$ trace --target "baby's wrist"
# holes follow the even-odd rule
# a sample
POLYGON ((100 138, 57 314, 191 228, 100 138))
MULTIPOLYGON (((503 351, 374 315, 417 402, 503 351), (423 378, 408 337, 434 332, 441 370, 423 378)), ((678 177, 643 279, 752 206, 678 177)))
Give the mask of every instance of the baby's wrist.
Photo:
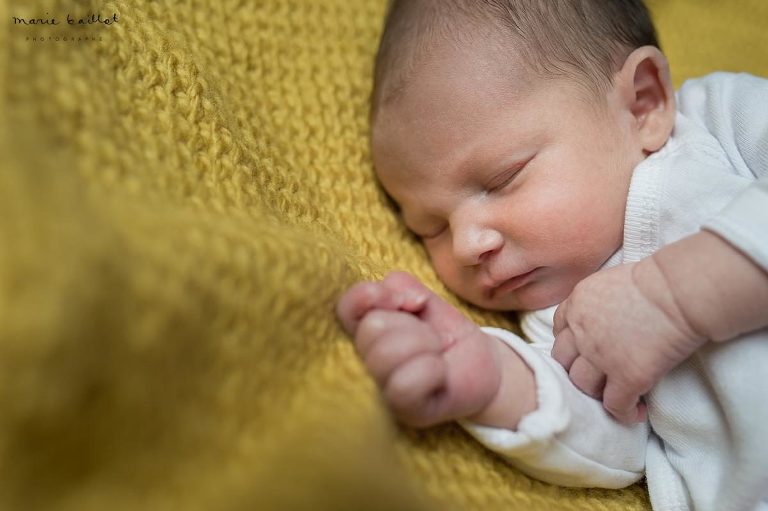
POLYGON ((537 404, 536 395, 536 384, 533 372, 519 355, 500 340, 484 333, 498 363, 497 367, 500 372, 499 386, 496 392, 485 406, 477 413, 466 418, 471 422, 482 425, 515 430, 518 424, 523 417, 536 409, 537 404))
POLYGON ((667 278, 667 273, 656 257, 656 253, 638 262, 634 267, 632 273, 635 284, 643 296, 653 304, 676 328, 685 341, 693 341, 697 342, 705 340, 705 334, 699 331, 696 324, 692 323, 678 297, 679 291, 674 284, 667 278))

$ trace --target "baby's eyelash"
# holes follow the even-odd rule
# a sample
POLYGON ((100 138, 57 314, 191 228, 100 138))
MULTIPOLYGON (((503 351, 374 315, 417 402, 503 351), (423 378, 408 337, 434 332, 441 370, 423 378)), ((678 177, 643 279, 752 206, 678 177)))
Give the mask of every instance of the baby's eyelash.
POLYGON ((521 169, 517 169, 504 176, 502 181, 494 184, 488 187, 488 191, 491 192, 499 190, 503 188, 507 185, 514 179, 521 169))
POLYGON ((492 179, 491 184, 487 187, 487 191, 491 192, 499 190, 503 188, 513 181, 518 174, 522 171, 532 158, 531 158, 513 167, 508 169, 492 179))

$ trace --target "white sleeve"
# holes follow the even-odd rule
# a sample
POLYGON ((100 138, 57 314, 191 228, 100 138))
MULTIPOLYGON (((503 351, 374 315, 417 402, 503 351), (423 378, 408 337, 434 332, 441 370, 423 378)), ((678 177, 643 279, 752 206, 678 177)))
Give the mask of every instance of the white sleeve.
POLYGON ((713 231, 721 236, 744 253, 765 270, 768 271, 768 176, 755 182, 735 199, 714 218, 704 223, 703 228, 713 231))
POLYGON ((647 422, 627 427, 612 419, 599 402, 582 393, 573 385, 564 369, 550 355, 551 343, 529 344, 511 332, 496 328, 482 328, 485 332, 501 340, 524 360, 535 374, 538 408, 522 418, 516 431, 479 425, 464 421, 458 421, 468 432, 489 449, 504 456, 508 462, 530 476, 549 483, 565 486, 584 487, 621 488, 636 482, 643 476, 649 429, 647 422))
POLYGON ((679 110, 702 125, 716 138, 727 154, 730 161, 739 174, 756 180, 751 186, 739 195, 715 217, 704 223, 703 228, 717 233, 751 258, 764 269, 768 270, 768 80, 745 74, 715 73, 704 78, 685 82, 678 95, 679 110))

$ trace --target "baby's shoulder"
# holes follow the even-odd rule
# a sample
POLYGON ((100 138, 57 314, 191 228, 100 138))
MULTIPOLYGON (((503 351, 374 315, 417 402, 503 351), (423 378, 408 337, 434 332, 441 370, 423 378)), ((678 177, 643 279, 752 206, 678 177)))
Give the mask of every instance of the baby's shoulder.
POLYGON ((700 111, 710 111, 714 109, 728 107, 731 102, 737 100, 741 102, 762 99, 768 94, 768 79, 744 72, 738 73, 719 71, 685 81, 676 94, 677 98, 678 108, 683 114, 700 111))

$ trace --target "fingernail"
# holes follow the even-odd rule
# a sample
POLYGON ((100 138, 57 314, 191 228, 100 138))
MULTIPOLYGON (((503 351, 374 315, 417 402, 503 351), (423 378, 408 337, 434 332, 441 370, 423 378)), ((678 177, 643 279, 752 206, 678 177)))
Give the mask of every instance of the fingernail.
POLYGON ((384 322, 379 316, 375 316, 373 317, 368 319, 368 324, 369 328, 376 330, 381 329, 385 326, 384 322))
POLYGON ((427 297, 425 293, 410 289, 403 293, 403 301, 402 306, 412 309, 421 307, 427 302, 427 297))

